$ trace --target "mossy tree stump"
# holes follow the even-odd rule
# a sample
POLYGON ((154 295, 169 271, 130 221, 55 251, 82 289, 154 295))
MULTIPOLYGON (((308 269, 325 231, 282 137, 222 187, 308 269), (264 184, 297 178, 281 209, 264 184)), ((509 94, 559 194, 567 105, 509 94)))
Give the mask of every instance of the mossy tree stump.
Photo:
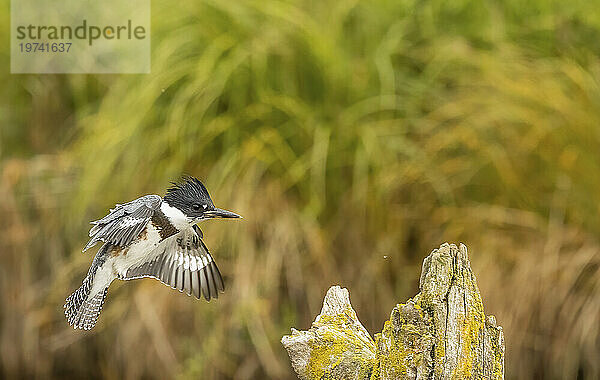
POLYGON ((389 320, 385 322, 382 332, 375 334, 374 341, 360 322, 350 303, 348 291, 338 286, 331 287, 328 291, 321 311, 308 331, 298 331, 292 328, 292 335, 282 337, 282 342, 289 355, 294 369, 301 379, 466 379, 504 379, 504 341, 502 328, 496 325, 494 316, 485 317, 482 300, 468 259, 466 245, 443 244, 424 260, 420 281, 420 293, 404 304, 399 304, 393 309, 389 320))

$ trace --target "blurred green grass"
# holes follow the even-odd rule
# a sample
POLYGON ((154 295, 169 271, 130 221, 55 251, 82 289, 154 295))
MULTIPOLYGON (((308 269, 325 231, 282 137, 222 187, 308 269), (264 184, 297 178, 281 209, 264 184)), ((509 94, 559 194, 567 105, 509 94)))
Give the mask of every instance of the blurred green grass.
MULTIPOLYGON (((359 316, 371 333, 379 331, 394 305, 416 294, 422 258, 444 241, 467 243, 488 314, 496 315, 506 334, 508 378, 599 378, 600 300, 599 289, 600 177, 600 9, 594 2, 522 1, 261 1, 176 3, 163 1, 152 2, 152 75, 9 75, 9 48, 0 49, 0 159, 0 208, 4 227, 0 232, 0 371, 5 377, 204 378, 294 378, 279 339, 291 327, 306 328, 318 312, 327 287, 336 283, 348 288, 359 316), (92 258, 82 253, 89 221, 100 216, 114 204, 148 193, 162 193, 168 182, 187 172, 204 179, 216 203, 244 215, 242 223, 205 223, 201 227, 226 279, 227 292, 215 303, 197 302, 150 280, 113 285, 98 326, 91 333, 71 332, 62 315, 63 299, 78 286, 92 258)), ((9 4, 3 0, 0 35, 8 42, 9 4)))

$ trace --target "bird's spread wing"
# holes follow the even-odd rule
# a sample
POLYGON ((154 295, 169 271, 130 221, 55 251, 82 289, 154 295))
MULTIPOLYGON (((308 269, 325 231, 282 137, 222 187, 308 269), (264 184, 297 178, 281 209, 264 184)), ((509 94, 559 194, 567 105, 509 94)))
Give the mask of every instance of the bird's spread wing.
POLYGON ((168 238, 156 249, 156 253, 148 256, 148 260, 136 267, 130 268, 123 279, 127 280, 145 277, 151 277, 159 280, 165 284, 200 299, 202 295, 208 301, 212 298, 218 298, 219 292, 224 292, 224 285, 222 277, 217 266, 207 248, 195 228, 182 231, 175 235, 168 238))
POLYGON ((94 226, 90 230, 89 235, 91 238, 83 251, 85 251, 93 246, 100 241, 113 244, 121 247, 125 247, 138 237, 146 225, 152 217, 155 211, 159 209, 163 199, 157 195, 146 195, 128 203, 116 205, 115 209, 111 209, 108 215, 99 220, 91 222, 94 226))

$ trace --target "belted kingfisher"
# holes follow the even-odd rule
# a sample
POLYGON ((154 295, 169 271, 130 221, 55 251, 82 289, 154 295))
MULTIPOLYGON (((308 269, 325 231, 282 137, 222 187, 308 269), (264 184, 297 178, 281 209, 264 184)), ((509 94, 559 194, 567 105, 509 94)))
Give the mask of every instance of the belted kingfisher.
POLYGON ((103 242, 93 261, 81 287, 68 297, 64 306, 68 323, 76 329, 90 330, 96 323, 106 297, 109 285, 116 279, 129 280, 147 277, 154 278, 171 287, 200 299, 201 295, 208 301, 224 291, 224 283, 218 268, 202 239, 203 235, 196 223, 211 218, 241 218, 238 214, 215 207, 205 186, 195 177, 184 177, 180 183, 173 182, 163 199, 158 195, 147 195, 125 204, 118 204, 103 218, 90 223, 94 225, 89 232, 90 240, 83 250, 84 252, 99 242, 103 242))

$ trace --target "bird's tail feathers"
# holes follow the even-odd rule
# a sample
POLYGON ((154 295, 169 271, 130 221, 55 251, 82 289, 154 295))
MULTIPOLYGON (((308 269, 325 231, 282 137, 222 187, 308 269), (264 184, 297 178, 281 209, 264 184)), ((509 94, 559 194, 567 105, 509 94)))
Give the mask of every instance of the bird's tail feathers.
POLYGON ((88 276, 77 290, 67 298, 64 307, 65 311, 65 315, 69 324, 74 328, 88 330, 94 327, 97 321, 108 291, 108 286, 91 297, 90 294, 92 287, 92 276, 88 276))

